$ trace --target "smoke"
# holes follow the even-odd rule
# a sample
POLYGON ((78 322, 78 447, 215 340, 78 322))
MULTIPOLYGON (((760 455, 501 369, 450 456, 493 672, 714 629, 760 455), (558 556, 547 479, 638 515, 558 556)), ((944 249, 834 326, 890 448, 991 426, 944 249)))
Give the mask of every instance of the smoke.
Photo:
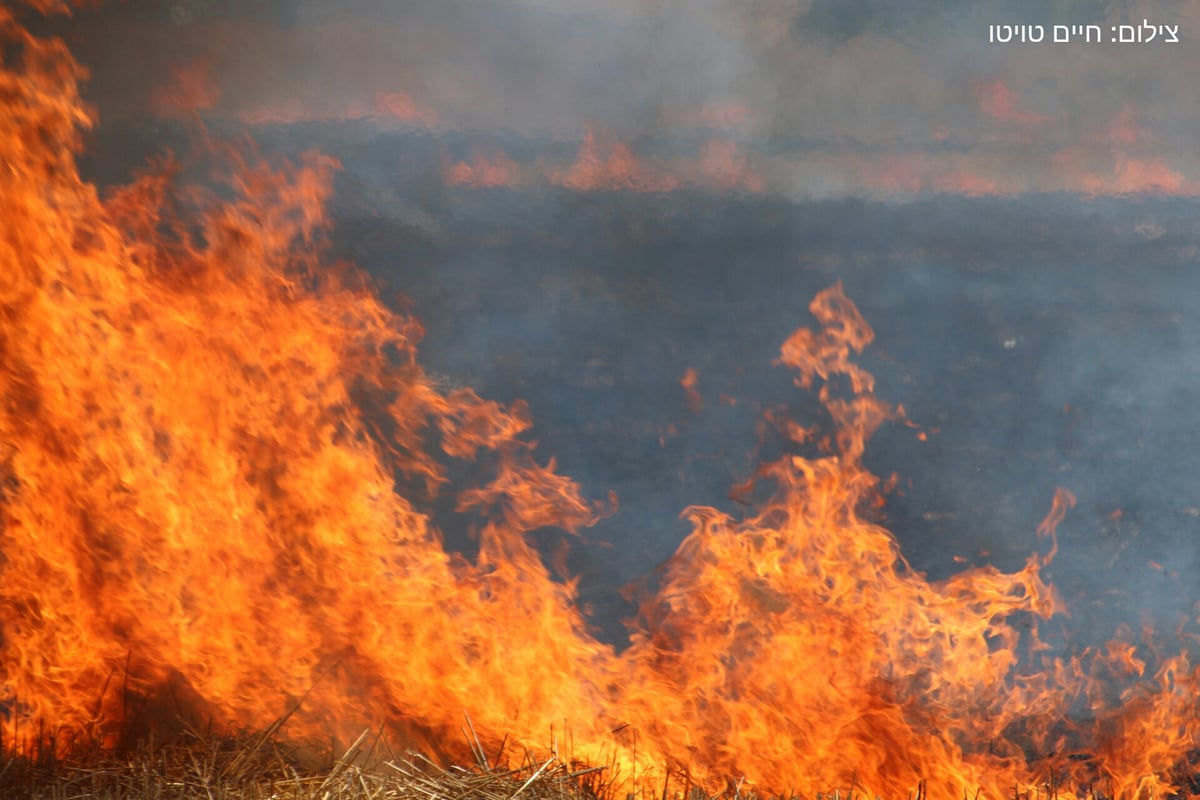
POLYGON ((177 0, 171 3, 128 2, 82 12, 66 28, 74 50, 94 71, 89 93, 110 121, 146 120, 170 75, 206 63, 219 102, 204 111, 209 124, 252 125, 360 121, 378 131, 418 128, 536 151, 514 162, 514 174, 541 176, 569 167, 554 145, 573 151, 589 130, 630 146, 634 158, 676 161, 665 170, 674 185, 688 185, 715 138, 718 154, 733 141, 765 189, 794 197, 918 195, 937 192, 1016 195, 1031 192, 1194 194, 1200 183, 1200 164, 1191 145, 1200 107, 1187 79, 1200 64, 1187 42, 1200 25, 1200 11, 1188 3, 1007 2, 947 10, 937 3, 824 2, 820 0, 560 2, 381 2, 177 0), (1006 46, 987 42, 988 25, 1099 25, 1104 31, 1117 24, 1174 25, 1183 40, 1177 44, 1053 43, 1006 46))

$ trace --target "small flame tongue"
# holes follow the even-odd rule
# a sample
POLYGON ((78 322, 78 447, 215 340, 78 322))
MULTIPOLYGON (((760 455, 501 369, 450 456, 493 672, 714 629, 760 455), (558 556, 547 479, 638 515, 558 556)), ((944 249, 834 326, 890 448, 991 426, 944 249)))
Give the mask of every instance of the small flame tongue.
MULTIPOLYGON (((880 424, 903 414, 874 397, 872 376, 849 360, 874 334, 839 285, 819 294, 810 307, 820 327, 796 331, 779 357, 828 408, 835 434, 810 458, 790 455, 760 469, 771 497, 743 520, 703 506, 684 511, 693 527, 634 623, 631 647, 619 654, 590 636, 576 606, 574 584, 554 581, 524 534, 549 525, 575 532, 607 511, 583 500, 575 483, 532 458, 527 408, 439 390, 415 362, 419 325, 385 307, 353 269, 322 265, 319 243, 334 162, 316 155, 285 171, 242 160, 221 198, 175 191, 167 168, 103 200, 79 176, 73 157, 88 117, 78 101, 76 67, 60 44, 33 39, 0 9, 0 28, 14 60, 0 72, 0 547, 0 678, 7 736, 19 736, 35 720, 112 742, 125 733, 131 696, 163 697, 163 686, 183 685, 219 724, 262 728, 301 705, 288 727, 293 736, 347 734, 372 724, 452 748, 466 711, 486 748, 508 738, 528 747, 544 747, 564 721, 577 758, 620 765, 625 779, 660 792, 665 770, 714 787, 745 776, 762 788, 904 796, 920 785, 997 797, 1049 780, 1064 797, 1090 783, 1122 796, 1168 789, 1171 769, 1196 745, 1196 674, 1182 655, 1144 662, 1130 635, 1072 660, 1053 659, 1038 639, 1036 623, 1063 609, 1039 573, 1055 549, 1010 575, 984 567, 933 584, 906 565, 891 534, 859 514, 880 502, 880 484, 860 463, 867 438, 880 424), (490 465, 492 478, 459 494, 459 511, 482 517, 477 560, 448 555, 426 512, 446 483, 447 463, 468 458, 490 465), (1066 722, 1082 705, 1093 721, 1066 722)), ((1060 490, 1041 532, 1049 537, 1074 498, 1060 490)), ((786 423, 798 447, 813 445, 815 433, 786 423)))

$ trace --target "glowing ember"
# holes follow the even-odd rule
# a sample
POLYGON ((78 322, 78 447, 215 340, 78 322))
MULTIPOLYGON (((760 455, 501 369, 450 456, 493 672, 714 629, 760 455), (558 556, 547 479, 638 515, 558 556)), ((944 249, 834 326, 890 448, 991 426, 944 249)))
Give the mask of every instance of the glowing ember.
MULTIPOLYGON (((77 70, 61 44, 34 40, 0 9, 7 64, 0 76, 0 442, 2 450, 0 669, 5 736, 33 736, 41 720, 52 730, 118 740, 139 702, 184 690, 219 724, 262 728, 301 704, 287 731, 294 736, 346 735, 370 724, 453 751, 467 712, 485 748, 494 752, 503 738, 536 749, 565 729, 575 757, 616 766, 632 783, 659 793, 666 770, 687 769, 692 780, 714 788, 744 778, 756 788, 905 797, 925 780, 929 792, 1004 797, 1045 785, 1066 798, 1091 788, 1115 795, 1162 794, 1196 742, 1197 674, 1183 656, 1155 658, 1125 632, 1104 650, 1058 659, 1039 642, 1037 622, 1064 610, 1039 573, 1055 552, 1052 544, 1013 575, 982 567, 934 584, 906 566, 890 533, 859 514, 880 504, 880 483, 860 463, 867 440, 880 424, 902 413, 874 397, 872 377, 848 359, 871 341, 872 331, 837 285, 810 305, 819 326, 800 329, 784 343, 780 359, 803 389, 816 388, 834 423, 829 439, 791 422, 785 430, 810 457, 788 456, 759 471, 771 498, 740 520, 703 506, 684 511, 694 527, 637 616, 631 648, 619 654, 590 636, 575 605, 573 585, 553 580, 525 534, 548 525, 576 531, 606 510, 582 500, 574 483, 532 457, 526 408, 499 406, 467 390, 441 392, 415 362, 418 324, 384 307, 353 268, 323 265, 319 245, 333 162, 314 155, 296 169, 274 170, 252 160, 235 170, 224 198, 175 190, 166 168, 102 201, 75 169, 78 129, 89 120, 76 95, 77 70), (482 515, 479 557, 471 563, 445 550, 426 513, 452 460, 478 458, 495 477, 458 495, 459 512, 482 515)), ((566 179, 643 188, 627 155, 615 149, 606 160, 589 151, 566 179)), ((1050 538, 1074 498, 1059 490, 1041 533, 1050 538)))

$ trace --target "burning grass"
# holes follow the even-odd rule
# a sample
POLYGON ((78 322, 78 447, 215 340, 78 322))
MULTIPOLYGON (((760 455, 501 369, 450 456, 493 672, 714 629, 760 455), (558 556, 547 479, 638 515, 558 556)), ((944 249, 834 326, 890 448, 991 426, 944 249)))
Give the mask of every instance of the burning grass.
MULTIPOLYGON (((190 730, 165 743, 147 740, 121 753, 106 752, 98 745, 71 750, 74 755, 63 757, 52 747, 29 752, 8 751, 0 760, 0 796, 8 800, 636 800, 824 800, 882 800, 879 796, 852 788, 806 795, 789 792, 761 794, 738 780, 719 790, 697 785, 685 770, 665 770, 660 792, 632 791, 617 765, 590 766, 552 750, 540 757, 527 751, 514 766, 502 750, 489 759, 471 730, 471 749, 477 760, 475 766, 443 766, 421 752, 394 752, 382 736, 366 730, 336 759, 330 751, 281 739, 278 724, 261 733, 232 735, 190 730)), ((994 800, 1058 800, 1075 796, 1087 800, 1114 800, 1113 787, 1090 787, 1078 793, 1058 784, 1051 770, 1045 780, 1033 785, 1013 786, 1007 795, 994 800)), ((1166 798, 1194 797, 1200 783, 1191 766, 1178 765, 1174 777, 1182 788, 1166 798)), ((929 800, 927 782, 921 779, 906 800, 929 800)), ((963 800, 985 800, 980 788, 962 794, 963 800)))
POLYGON ((742 785, 785 797, 856 793, 889 798, 974 792, 999 800, 1054 775, 1053 786, 1109 786, 1110 797, 1158 798, 1178 790, 1170 769, 1200 745, 1200 668, 1147 635, 1126 631, 1103 647, 1057 652, 1039 633, 1069 610, 1042 573, 1057 551, 1053 531, 1075 499, 1063 489, 1039 532, 1046 543, 1014 573, 980 566, 935 582, 908 566, 893 535, 874 521, 887 487, 862 461, 871 434, 903 412, 875 396, 873 377, 854 361, 875 334, 838 283, 808 305, 813 320, 784 341, 777 361, 825 406, 825 424, 768 415, 788 443, 788 453, 756 470, 763 500, 736 516, 699 504, 682 512, 692 529, 630 621, 630 647, 620 651, 592 635, 573 581, 555 579, 531 535, 547 527, 576 533, 612 510, 536 454, 527 404, 504 405, 430 379, 417 358, 420 323, 385 304, 361 272, 325 261, 333 160, 315 154, 292 166, 236 154, 215 189, 182 185, 178 169, 157 169, 105 197, 79 174, 80 129, 94 119, 79 98, 80 70, 62 41, 37 39, 0 5, 0 410, 0 728, 12 753, 0 774, 5 797, 193 798, 416 797, 425 800, 508 800, 589 792, 600 798, 693 798, 693 786, 738 796, 742 785), (277 745, 278 718, 304 696, 287 730, 299 740, 351 740, 365 727, 433 743, 477 769, 440 771, 422 758, 381 755, 364 740, 322 768, 305 750, 277 745), (130 730, 131 697, 154 706, 171 698, 202 710, 214 730, 266 730, 262 736, 233 740, 204 736, 126 751, 118 743, 168 741, 130 730), (568 724, 573 732, 570 760, 529 758, 513 771, 492 767, 485 753, 539 751, 549 725, 568 724), (435 510, 450 507, 479 543, 472 559, 445 549, 435 510), (470 708, 472 747, 451 748, 470 708), (580 773, 573 758, 612 768, 580 773))
POLYGON ((379 736, 366 732, 336 759, 305 746, 279 740, 277 727, 255 735, 215 735, 191 731, 164 744, 147 741, 123 754, 107 753, 87 747, 66 758, 55 754, 54 748, 41 748, 31 753, 9 752, 0 763, 0 795, 11 800, 339 800, 602 800, 616 796, 604 778, 605 767, 579 767, 553 753, 541 759, 527 753, 517 766, 493 766, 479 750, 480 763, 473 768, 443 767, 421 754, 392 752, 379 736))

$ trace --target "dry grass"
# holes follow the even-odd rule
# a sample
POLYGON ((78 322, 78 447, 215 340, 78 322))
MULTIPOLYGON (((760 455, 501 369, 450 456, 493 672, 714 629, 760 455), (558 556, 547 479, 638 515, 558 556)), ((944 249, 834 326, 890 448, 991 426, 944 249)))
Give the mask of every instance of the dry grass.
POLYGON ((62 758, 49 754, 10 754, 0 761, 0 796, 8 800, 316 800, 599 800, 610 793, 603 783, 603 768, 576 768, 553 755, 540 760, 529 757, 518 767, 490 767, 479 750, 480 764, 474 768, 442 767, 422 755, 410 753, 398 757, 379 753, 379 739, 365 734, 337 760, 325 759, 324 767, 303 766, 314 762, 312 752, 280 743, 273 730, 251 737, 219 737, 190 734, 169 745, 144 744, 124 757, 93 752, 62 758))

